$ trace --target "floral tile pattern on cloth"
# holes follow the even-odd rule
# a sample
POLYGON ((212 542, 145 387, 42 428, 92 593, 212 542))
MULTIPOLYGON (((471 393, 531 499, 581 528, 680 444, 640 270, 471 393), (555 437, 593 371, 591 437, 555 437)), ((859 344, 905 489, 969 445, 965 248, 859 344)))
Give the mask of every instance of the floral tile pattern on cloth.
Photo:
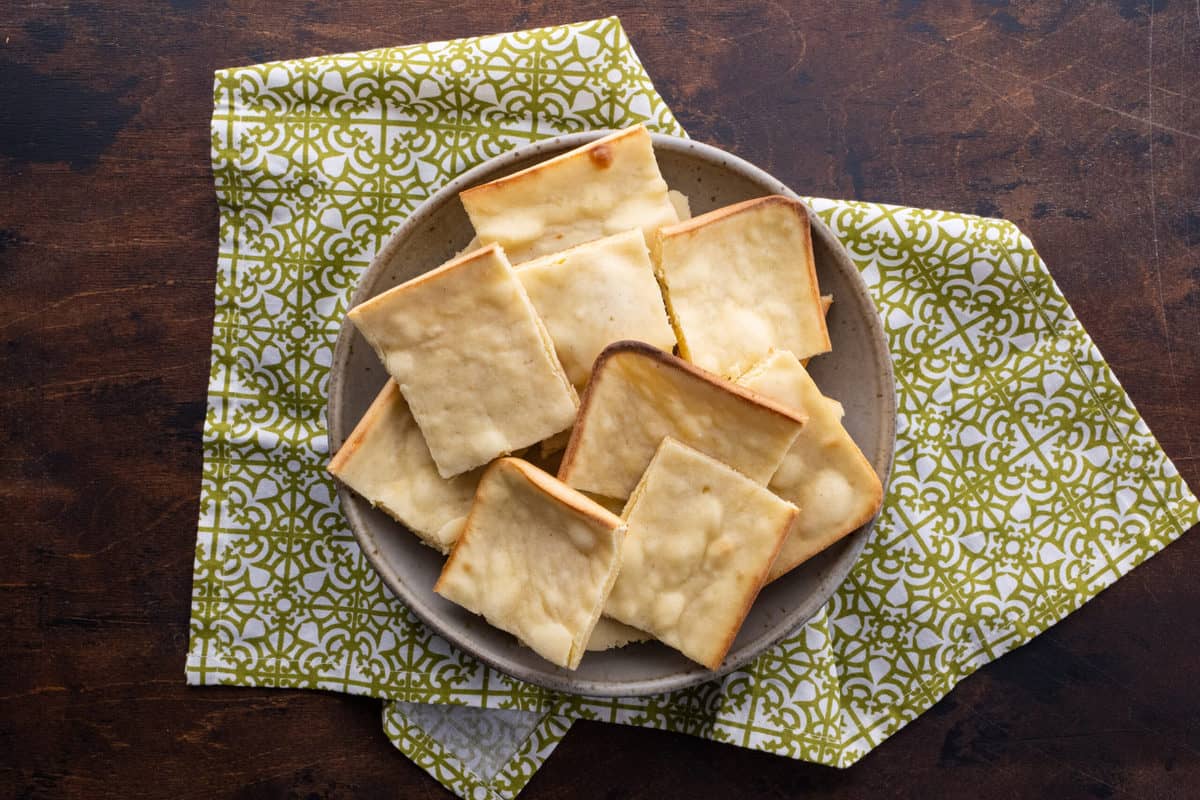
POLYGON ((187 673, 191 682, 322 688, 431 702, 473 703, 488 694, 488 670, 451 649, 390 596, 359 550, 338 509, 333 483, 326 473, 325 397, 333 347, 351 290, 383 240, 418 204, 457 173, 526 141, 593 128, 618 128, 641 122, 658 131, 684 133, 655 91, 615 18, 555 28, 225 70, 215 75, 212 131, 214 176, 221 214, 216 315, 204 441, 205 450, 187 673))
POLYGON ((464 797, 512 800, 534 774, 568 730, 573 718, 562 714, 395 702, 387 704, 383 717, 385 733, 398 748, 450 790, 464 797))
POLYGON ((563 727, 579 717, 672 730, 835 766, 848 766, 935 703, 965 676, 1043 631, 1200 521, 1200 506, 1150 433, 1056 287, 1028 239, 1008 222, 942 212, 813 199, 809 201, 846 245, 868 282, 885 322, 896 370, 900 419, 895 464, 885 508, 854 571, 824 610, 797 633, 739 672, 681 693, 616 701, 563 697, 554 705, 563 727))
POLYGON ((221 215, 217 292, 187 673, 191 683, 320 688, 388 698, 383 727, 398 748, 461 796, 513 798, 577 717, 664 728, 832 765, 851 764, 939 699, 966 675, 1055 623, 1197 522, 1200 508, 1074 316, 1028 239, 1006 221, 864 203, 812 200, 813 206, 846 245, 870 287, 883 319, 895 365, 899 414, 895 465, 883 513, 852 575, 818 617, 747 667, 712 683, 664 696, 603 701, 559 696, 492 671, 449 646, 386 592, 346 527, 326 472, 325 397, 334 341, 356 279, 389 233, 427 196, 460 172, 519 143, 561 133, 645 122, 654 130, 683 135, 613 18, 555 28, 225 70, 216 74, 212 125, 214 174, 221 215))

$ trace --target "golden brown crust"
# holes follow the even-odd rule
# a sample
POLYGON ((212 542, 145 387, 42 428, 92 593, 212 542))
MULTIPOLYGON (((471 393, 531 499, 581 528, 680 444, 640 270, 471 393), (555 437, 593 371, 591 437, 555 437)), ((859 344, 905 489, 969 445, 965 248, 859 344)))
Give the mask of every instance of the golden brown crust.
POLYGON ((643 342, 632 340, 623 340, 609 344, 596 359, 593 366, 592 375, 581 397, 579 414, 566 448, 557 477, 559 481, 567 482, 575 455, 587 423, 589 405, 597 377, 610 359, 625 352, 650 358, 669 368, 679 369, 697 378, 720 387, 775 414, 803 424, 807 422, 808 416, 801 411, 790 409, 758 393, 738 385, 682 359, 643 342))
POLYGON ((639 481, 623 515, 629 527, 624 554, 628 563, 606 604, 606 613, 623 623, 642 629, 710 669, 718 668, 769 574, 769 569, 797 518, 798 508, 721 462, 667 435, 639 481), (708 497, 699 499, 701 485, 708 497))
MULTIPOLYGON (((661 247, 662 240, 678 236, 687 236, 708 225, 721 220, 769 206, 781 206, 790 209, 803 221, 804 261, 808 266, 810 299, 814 306, 822 309, 822 322, 832 302, 832 296, 822 297, 819 288, 812 245, 811 220, 807 206, 798 200, 780 195, 768 195, 716 209, 707 213, 676 224, 660 228, 655 238, 655 252, 661 247)), ((688 344, 671 302, 669 285, 656 258, 656 273, 672 325, 676 332, 682 354, 687 355, 688 344)), ((827 326, 822 325, 824 336, 824 353, 832 348, 827 326)))
POLYGON ((464 196, 469 197, 491 192, 526 177, 530 174, 572 158, 594 158, 593 153, 600 152, 608 154, 609 161, 611 161, 610 144, 630 136, 639 135, 646 131, 645 125, 639 124, 615 132, 582 146, 575 148, 511 174, 465 190, 460 193, 460 199, 464 196))
POLYGON ((824 551, 867 523, 879 513, 883 500, 883 492, 882 485, 873 467, 863 454, 859 452, 861 463, 867 467, 871 474, 876 476, 876 481, 872 484, 871 493, 872 500, 870 505, 864 508, 863 514, 853 518, 840 530, 829 538, 822 549, 798 559, 794 559, 791 563, 785 562, 772 565, 771 571, 778 570, 778 574, 771 580, 777 580, 787 574, 792 570, 824 551))
MULTIPOLYGON (((812 243, 811 222, 809 218, 806 206, 796 201, 791 201, 797 212, 803 219, 804 246, 810 281, 810 293, 812 302, 822 309, 820 317, 822 329, 824 333, 824 345, 826 353, 832 349, 832 344, 825 321, 829 306, 824 303, 821 296, 815 266, 815 258, 812 243)), ((832 296, 830 296, 830 306, 832 303, 832 296)))
MULTIPOLYGON (((519 273, 524 269, 541 265, 548 261, 567 257, 579 250, 587 248, 594 248, 600 240, 595 239, 579 242, 561 250, 555 251, 512 266, 519 273)), ((614 238, 628 232, 600 238, 605 239, 614 238)))
MULTIPOLYGON (((828 314, 833 302, 833 296, 831 295, 821 295, 820 299, 821 301, 822 311, 827 323, 828 321, 828 314)), ((810 362, 812 357, 801 359, 802 366, 807 367, 810 362)))
POLYGON ((476 490, 470 510, 463 524, 462 531, 452 547, 438 579, 433 588, 437 593, 442 583, 443 576, 447 574, 448 569, 455 560, 455 556, 461 543, 469 536, 474 527, 475 518, 479 504, 479 494, 491 471, 498 468, 502 459, 498 459, 487 466, 480 478, 480 482, 476 490))
POLYGON ((435 277, 439 276, 470 263, 482 257, 491 255, 494 250, 503 251, 499 244, 493 243, 484 247, 462 253, 434 269, 430 270, 399 285, 383 292, 365 301, 349 311, 348 316, 354 319, 361 314, 361 310, 368 309, 384 300, 382 298, 388 297, 424 283, 435 277))
POLYGON ((877 471, 843 427, 841 405, 823 395, 809 374, 799 366, 793 354, 774 349, 737 379, 740 384, 752 386, 791 405, 807 408, 811 416, 809 427, 801 435, 768 486, 778 496, 799 506, 803 513, 768 573, 768 582, 775 580, 829 547, 874 517, 882 506, 883 488, 877 471), (830 474, 841 476, 842 487, 833 492, 818 489, 830 474))
MULTIPOLYGON (((740 619, 744 622, 762 589, 766 584, 772 565, 790 534, 791 528, 800 513, 800 509, 796 509, 790 513, 786 533, 779 538, 771 558, 767 560, 765 565, 757 579, 759 589, 750 596, 741 610, 740 619)), ((728 652, 741 629, 743 625, 739 624, 727 637, 720 652, 720 656, 710 663, 704 665, 711 670, 717 670, 728 652)))
POLYGON ((342 446, 329 462, 326 468, 329 473, 335 476, 339 476, 345 465, 362 446, 379 416, 383 414, 392 402, 400 387, 390 377, 342 446))
MULTIPOLYGON (((799 201, 780 195, 770 195, 743 201, 719 208, 673 225, 665 226, 659 229, 659 236, 663 238, 686 234, 697 228, 703 227, 710 223, 756 209, 761 206, 781 205, 791 207, 805 222, 809 222, 807 207, 799 201)), ((811 238, 809 249, 811 254, 811 238)))
MULTIPOLYGON (((489 464, 480 480, 481 486, 487 481, 492 470, 509 468, 517 470, 526 480, 547 495, 552 497, 582 517, 587 517, 606 525, 623 525, 621 518, 581 493, 572 489, 536 466, 522 459, 510 456, 497 459, 489 464)), ((442 574, 446 573, 454 559, 460 542, 465 541, 474 528, 475 515, 479 504, 477 491, 476 496, 459 537, 450 553, 449 557, 443 568, 442 574)), ((441 575, 435 584, 434 589, 436 593, 441 583, 441 575)))
POLYGON ((484 465, 494 458, 535 443, 570 427, 578 411, 578 395, 562 368, 545 327, 500 245, 492 245, 465 255, 356 307, 349 316, 401 389, 441 477, 450 478, 484 465))
POLYGON ((525 460, 511 457, 507 457, 499 460, 509 462, 509 466, 516 468, 527 480, 542 491, 581 516, 590 518, 607 525, 623 523, 620 518, 580 492, 569 487, 553 476, 525 460))

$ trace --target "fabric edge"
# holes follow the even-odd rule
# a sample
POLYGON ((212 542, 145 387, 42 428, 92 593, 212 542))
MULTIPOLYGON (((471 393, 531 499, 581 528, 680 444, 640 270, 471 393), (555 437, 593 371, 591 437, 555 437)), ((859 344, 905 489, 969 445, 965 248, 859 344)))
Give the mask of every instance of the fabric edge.
MULTIPOLYGON (((1020 638, 1015 644, 1004 642, 995 637, 986 637, 985 649, 996 653, 995 657, 955 664, 956 669, 932 687, 922 682, 919 687, 922 697, 914 712, 864 750, 847 751, 848 743, 844 743, 836 762, 829 765, 843 769, 848 768, 921 716, 953 690, 962 681, 983 667, 1028 644, 1110 588, 1139 566, 1160 553, 1200 523, 1200 502, 1159 441, 1085 327, 1074 315, 1069 303, 1030 239, 1016 224, 1007 220, 962 213, 960 216, 1000 223, 1021 239, 1028 243, 1031 254, 1041 266, 1046 278, 1072 315, 1072 320, 1084 336, 1106 378, 1117 388, 1139 422, 1143 424, 1155 449, 1162 454, 1164 465, 1174 472, 1173 479, 1179 482, 1184 492, 1179 504, 1186 507, 1176 508, 1170 500, 1161 497, 1156 507, 1158 520, 1167 519, 1171 525, 1163 532, 1162 542, 1125 565, 1116 577, 1089 594, 1069 597, 1041 622, 1019 630, 1020 638)), ((1144 482, 1156 483, 1155 477, 1149 474, 1147 465, 1140 469, 1144 482)), ((1006 245, 1000 245, 1016 273, 1020 271, 1012 261, 1012 253, 1006 245)), ((1088 377, 1088 390, 1096 393, 1096 381, 1088 377)), ((1027 292, 1034 295, 1022 278, 1021 283, 1027 292)), ((838 202, 822 198, 815 198, 832 204, 838 202)), ((1145 535, 1156 536, 1158 532, 1147 531, 1145 535)), ((1106 413, 1109 423, 1116 425, 1106 413)))
POLYGON ((448 790, 462 797, 479 798, 483 800, 513 800, 553 752, 571 727, 574 718, 560 714, 555 707, 545 711, 532 731, 524 738, 499 772, 489 779, 477 775, 456 756, 420 726, 410 721, 401 708, 395 702, 384 702, 381 711, 382 729, 393 746, 448 790))
POLYGON ((450 39, 412 42, 388 46, 382 46, 359 51, 346 51, 315 54, 298 58, 279 59, 217 68, 214 73, 218 76, 243 70, 273 67, 294 64, 310 64, 319 60, 372 56, 409 47, 432 47, 437 48, 450 47, 462 42, 496 36, 505 36, 518 33, 535 33, 549 30, 568 29, 615 20, 620 27, 619 18, 616 14, 554 25, 547 25, 531 28, 485 32, 450 39))

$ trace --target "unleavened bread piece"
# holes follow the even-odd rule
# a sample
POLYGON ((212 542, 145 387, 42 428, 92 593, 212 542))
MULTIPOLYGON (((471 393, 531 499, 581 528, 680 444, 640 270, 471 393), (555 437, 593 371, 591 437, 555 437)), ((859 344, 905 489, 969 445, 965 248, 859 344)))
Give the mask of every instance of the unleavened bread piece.
POLYGON ((720 666, 768 574, 769 568, 797 515, 796 507, 724 464, 669 437, 663 440, 623 513, 628 527, 622 555, 622 567, 605 607, 605 614, 642 630, 712 670, 720 666))
POLYGON ((446 554, 456 541, 471 505, 482 470, 474 470, 449 478, 441 477, 420 431, 395 382, 390 378, 327 467, 328 471, 357 493, 405 526, 427 544, 446 554))
POLYGON ((668 352, 675 345, 675 336, 669 322, 643 235, 635 229, 586 243, 526 262, 517 269, 517 274, 545 325, 568 377, 577 389, 582 389, 589 377, 595 359, 608 344, 625 339, 640 340, 668 352))
POLYGON ((590 652, 597 652, 624 647, 629 644, 648 641, 654 638, 649 634, 606 616, 601 616, 591 634, 585 649, 590 652))
POLYGON ((642 124, 617 132, 523 170, 462 192, 459 196, 482 244, 501 243, 514 265, 584 242, 638 227, 649 238, 659 226, 678 222, 678 216, 658 167, 649 133, 642 124))
POLYGON ((486 618, 493 625, 513 634, 544 658, 569 670, 577 667, 618 572, 625 529, 622 519, 533 466, 517 458, 502 458, 488 467, 481 479, 467 522, 434 588, 440 595, 486 618))
POLYGON ((808 214, 803 203, 776 194, 731 205, 659 230, 654 248, 658 274, 683 357, 708 370, 727 376, 737 376, 774 347, 789 350, 802 359, 831 350, 817 281, 808 214))
POLYGON ((557 359, 549 336, 502 249, 493 244, 455 258, 438 268, 390 290, 350 310, 349 317, 379 355, 388 373, 396 380, 427 443, 440 475, 450 477, 487 463, 494 458, 534 444, 572 426, 578 406, 578 396, 557 359))
POLYGON ((785 407, 644 343, 627 341, 608 346, 597 359, 559 471, 559 479, 578 489, 616 499, 628 499, 664 437, 670 436, 729 465, 765 486, 805 423, 804 412, 785 407))
POLYGON ((806 370, 791 352, 774 351, 738 379, 738 383, 790 407, 804 409, 810 418, 767 486, 779 496, 800 506, 800 515, 771 570, 769 581, 778 578, 870 520, 878 511, 882 502, 882 485, 874 469, 842 425, 843 410, 840 403, 823 395, 806 370))

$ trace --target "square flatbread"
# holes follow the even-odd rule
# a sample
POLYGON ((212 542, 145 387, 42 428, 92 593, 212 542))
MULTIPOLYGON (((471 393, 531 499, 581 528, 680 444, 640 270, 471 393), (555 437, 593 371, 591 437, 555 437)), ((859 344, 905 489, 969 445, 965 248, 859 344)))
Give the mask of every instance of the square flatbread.
POLYGON ((729 206, 659 230, 655 246, 658 271, 683 357, 706 369, 727 376, 737 376, 774 347, 790 350, 801 359, 831 350, 815 271, 808 215, 804 204, 781 196, 768 196, 729 206))
POLYGON ((434 589, 444 597, 487 619, 489 623, 513 634, 547 660, 572 670, 580 661, 617 574, 625 528, 620 518, 519 458, 503 458, 484 471, 467 523, 434 589))
POLYGON ((482 244, 500 243, 514 264, 629 229, 640 228, 648 238, 661 226, 679 221, 656 161, 650 135, 644 126, 638 125, 615 133, 521 171, 462 192, 459 196, 482 244))
POLYGON ((447 554, 456 540, 471 506, 481 470, 474 470, 449 478, 441 477, 406 402, 394 381, 389 380, 328 466, 328 471, 350 488, 408 528, 427 544, 447 554))
POLYGON ((636 229, 575 246, 567 250, 526 262, 517 269, 517 274, 545 325, 568 377, 577 389, 582 389, 589 377, 595 359, 608 344, 625 339, 639 340, 668 351, 675 345, 675 336, 668 319, 643 235, 636 229))
POLYGON ((837 401, 823 396, 810 376, 792 353, 776 350, 739 379, 739 383, 793 408, 802 408, 809 414, 809 420, 768 485, 779 496, 800 506, 800 515, 772 568, 769 579, 774 580, 869 521, 879 510, 882 500, 882 485, 874 469, 842 425, 843 408, 837 401))
POLYGON ((518 278, 499 247, 492 245, 464 255, 351 309, 349 317, 382 359, 388 373, 396 380, 428 445, 440 475, 448 478, 551 436, 573 425, 579 398, 560 365, 548 335, 518 278))
POLYGON ((577 489, 619 499, 628 498, 664 437, 671 436, 730 465, 765 486, 805 423, 805 415, 704 371, 676 357, 639 342, 620 342, 606 348, 598 359, 581 404, 581 409, 559 471, 559 478, 577 489))
POLYGON ((605 607, 605 614, 647 633, 709 668, 716 669, 724 658, 766 578, 770 567, 797 514, 797 508, 733 469, 668 437, 663 441, 625 509, 627 531, 620 572, 605 607))

